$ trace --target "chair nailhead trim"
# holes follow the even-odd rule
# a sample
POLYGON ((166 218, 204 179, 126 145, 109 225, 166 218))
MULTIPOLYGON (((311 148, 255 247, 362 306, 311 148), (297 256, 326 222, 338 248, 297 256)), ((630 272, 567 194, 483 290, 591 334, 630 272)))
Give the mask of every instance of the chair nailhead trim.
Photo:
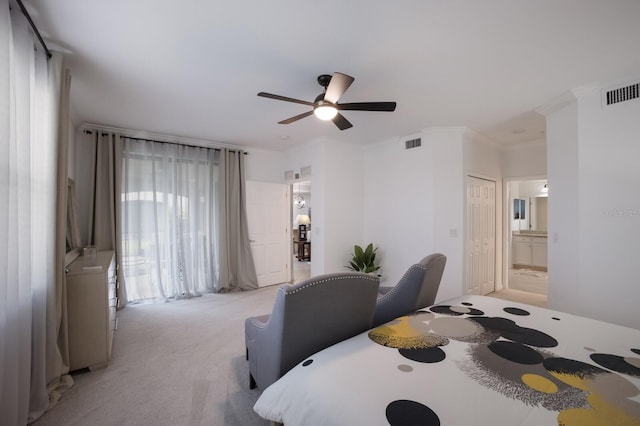
MULTIPOLYGON (((345 276, 338 276, 329 278, 325 278, 319 281, 312 282, 305 285, 293 291, 285 293, 285 295, 291 295, 301 291, 312 286, 326 282, 331 281, 348 279, 357 278, 363 278, 367 280, 375 281, 378 279, 371 277, 367 276, 355 275, 349 275, 345 276)), ((280 288, 279 291, 285 291, 285 289, 280 288)))
POLYGON ((425 271, 428 269, 427 267, 419 264, 414 264, 407 270, 399 282, 388 292, 379 298, 378 300, 384 300, 388 297, 389 297, 399 290, 397 290, 399 286, 399 284, 403 282, 408 275, 412 270, 417 268, 421 269, 425 271))

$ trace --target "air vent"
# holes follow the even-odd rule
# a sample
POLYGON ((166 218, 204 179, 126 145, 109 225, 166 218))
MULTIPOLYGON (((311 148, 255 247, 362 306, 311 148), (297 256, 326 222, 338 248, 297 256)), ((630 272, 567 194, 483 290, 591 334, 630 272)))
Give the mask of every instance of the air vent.
POLYGON ((640 96, 640 83, 635 83, 627 86, 606 91, 604 94, 604 105, 607 106, 639 98, 640 96))
POLYGON ((294 171, 292 170, 288 170, 284 172, 284 177, 285 181, 288 181, 293 180, 294 176, 294 171))
POLYGON ((421 138, 415 138, 417 139, 413 139, 405 141, 405 149, 409 149, 416 148, 421 146, 421 138))
POLYGON ((300 177, 303 178, 309 178, 311 177, 311 173, 312 171, 311 166, 305 166, 300 168, 300 177))

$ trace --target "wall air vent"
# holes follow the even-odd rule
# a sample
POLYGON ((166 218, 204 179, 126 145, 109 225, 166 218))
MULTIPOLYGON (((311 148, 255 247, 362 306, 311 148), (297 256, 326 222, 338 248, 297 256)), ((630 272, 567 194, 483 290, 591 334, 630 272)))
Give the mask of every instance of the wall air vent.
POLYGON ((421 138, 417 138, 413 139, 405 141, 405 149, 409 149, 416 148, 421 146, 421 138))
POLYGON ((627 86, 609 90, 603 93, 603 104, 607 106, 639 98, 640 96, 640 83, 635 83, 627 86))
POLYGON ((300 177, 303 178, 311 178, 312 169, 311 166, 305 166, 300 168, 300 177))
POLYGON ((290 181, 294 179, 294 171, 292 170, 288 170, 284 172, 284 177, 285 181, 290 181))

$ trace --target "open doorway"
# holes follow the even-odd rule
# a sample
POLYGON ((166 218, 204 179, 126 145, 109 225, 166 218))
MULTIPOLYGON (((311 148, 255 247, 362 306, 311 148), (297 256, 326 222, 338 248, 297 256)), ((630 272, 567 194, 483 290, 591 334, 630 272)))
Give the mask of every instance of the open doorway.
POLYGON ((298 282, 310 277, 311 266, 312 244, 311 234, 312 210, 311 181, 295 182, 292 186, 292 226, 293 245, 292 250, 292 259, 293 283, 298 282))
POLYGON ((547 209, 549 193, 547 179, 533 179, 527 180, 511 181, 507 183, 507 192, 509 209, 507 219, 508 227, 506 288, 546 296, 548 292, 547 257, 547 209))

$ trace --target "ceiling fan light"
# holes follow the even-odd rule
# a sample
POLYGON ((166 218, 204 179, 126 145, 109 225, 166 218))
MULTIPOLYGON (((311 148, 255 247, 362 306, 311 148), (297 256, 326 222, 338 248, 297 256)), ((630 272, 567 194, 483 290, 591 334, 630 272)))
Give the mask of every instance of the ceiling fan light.
POLYGON ((330 120, 334 118, 337 114, 337 110, 334 106, 322 105, 324 106, 319 106, 314 109, 314 113, 316 117, 322 120, 330 120))

